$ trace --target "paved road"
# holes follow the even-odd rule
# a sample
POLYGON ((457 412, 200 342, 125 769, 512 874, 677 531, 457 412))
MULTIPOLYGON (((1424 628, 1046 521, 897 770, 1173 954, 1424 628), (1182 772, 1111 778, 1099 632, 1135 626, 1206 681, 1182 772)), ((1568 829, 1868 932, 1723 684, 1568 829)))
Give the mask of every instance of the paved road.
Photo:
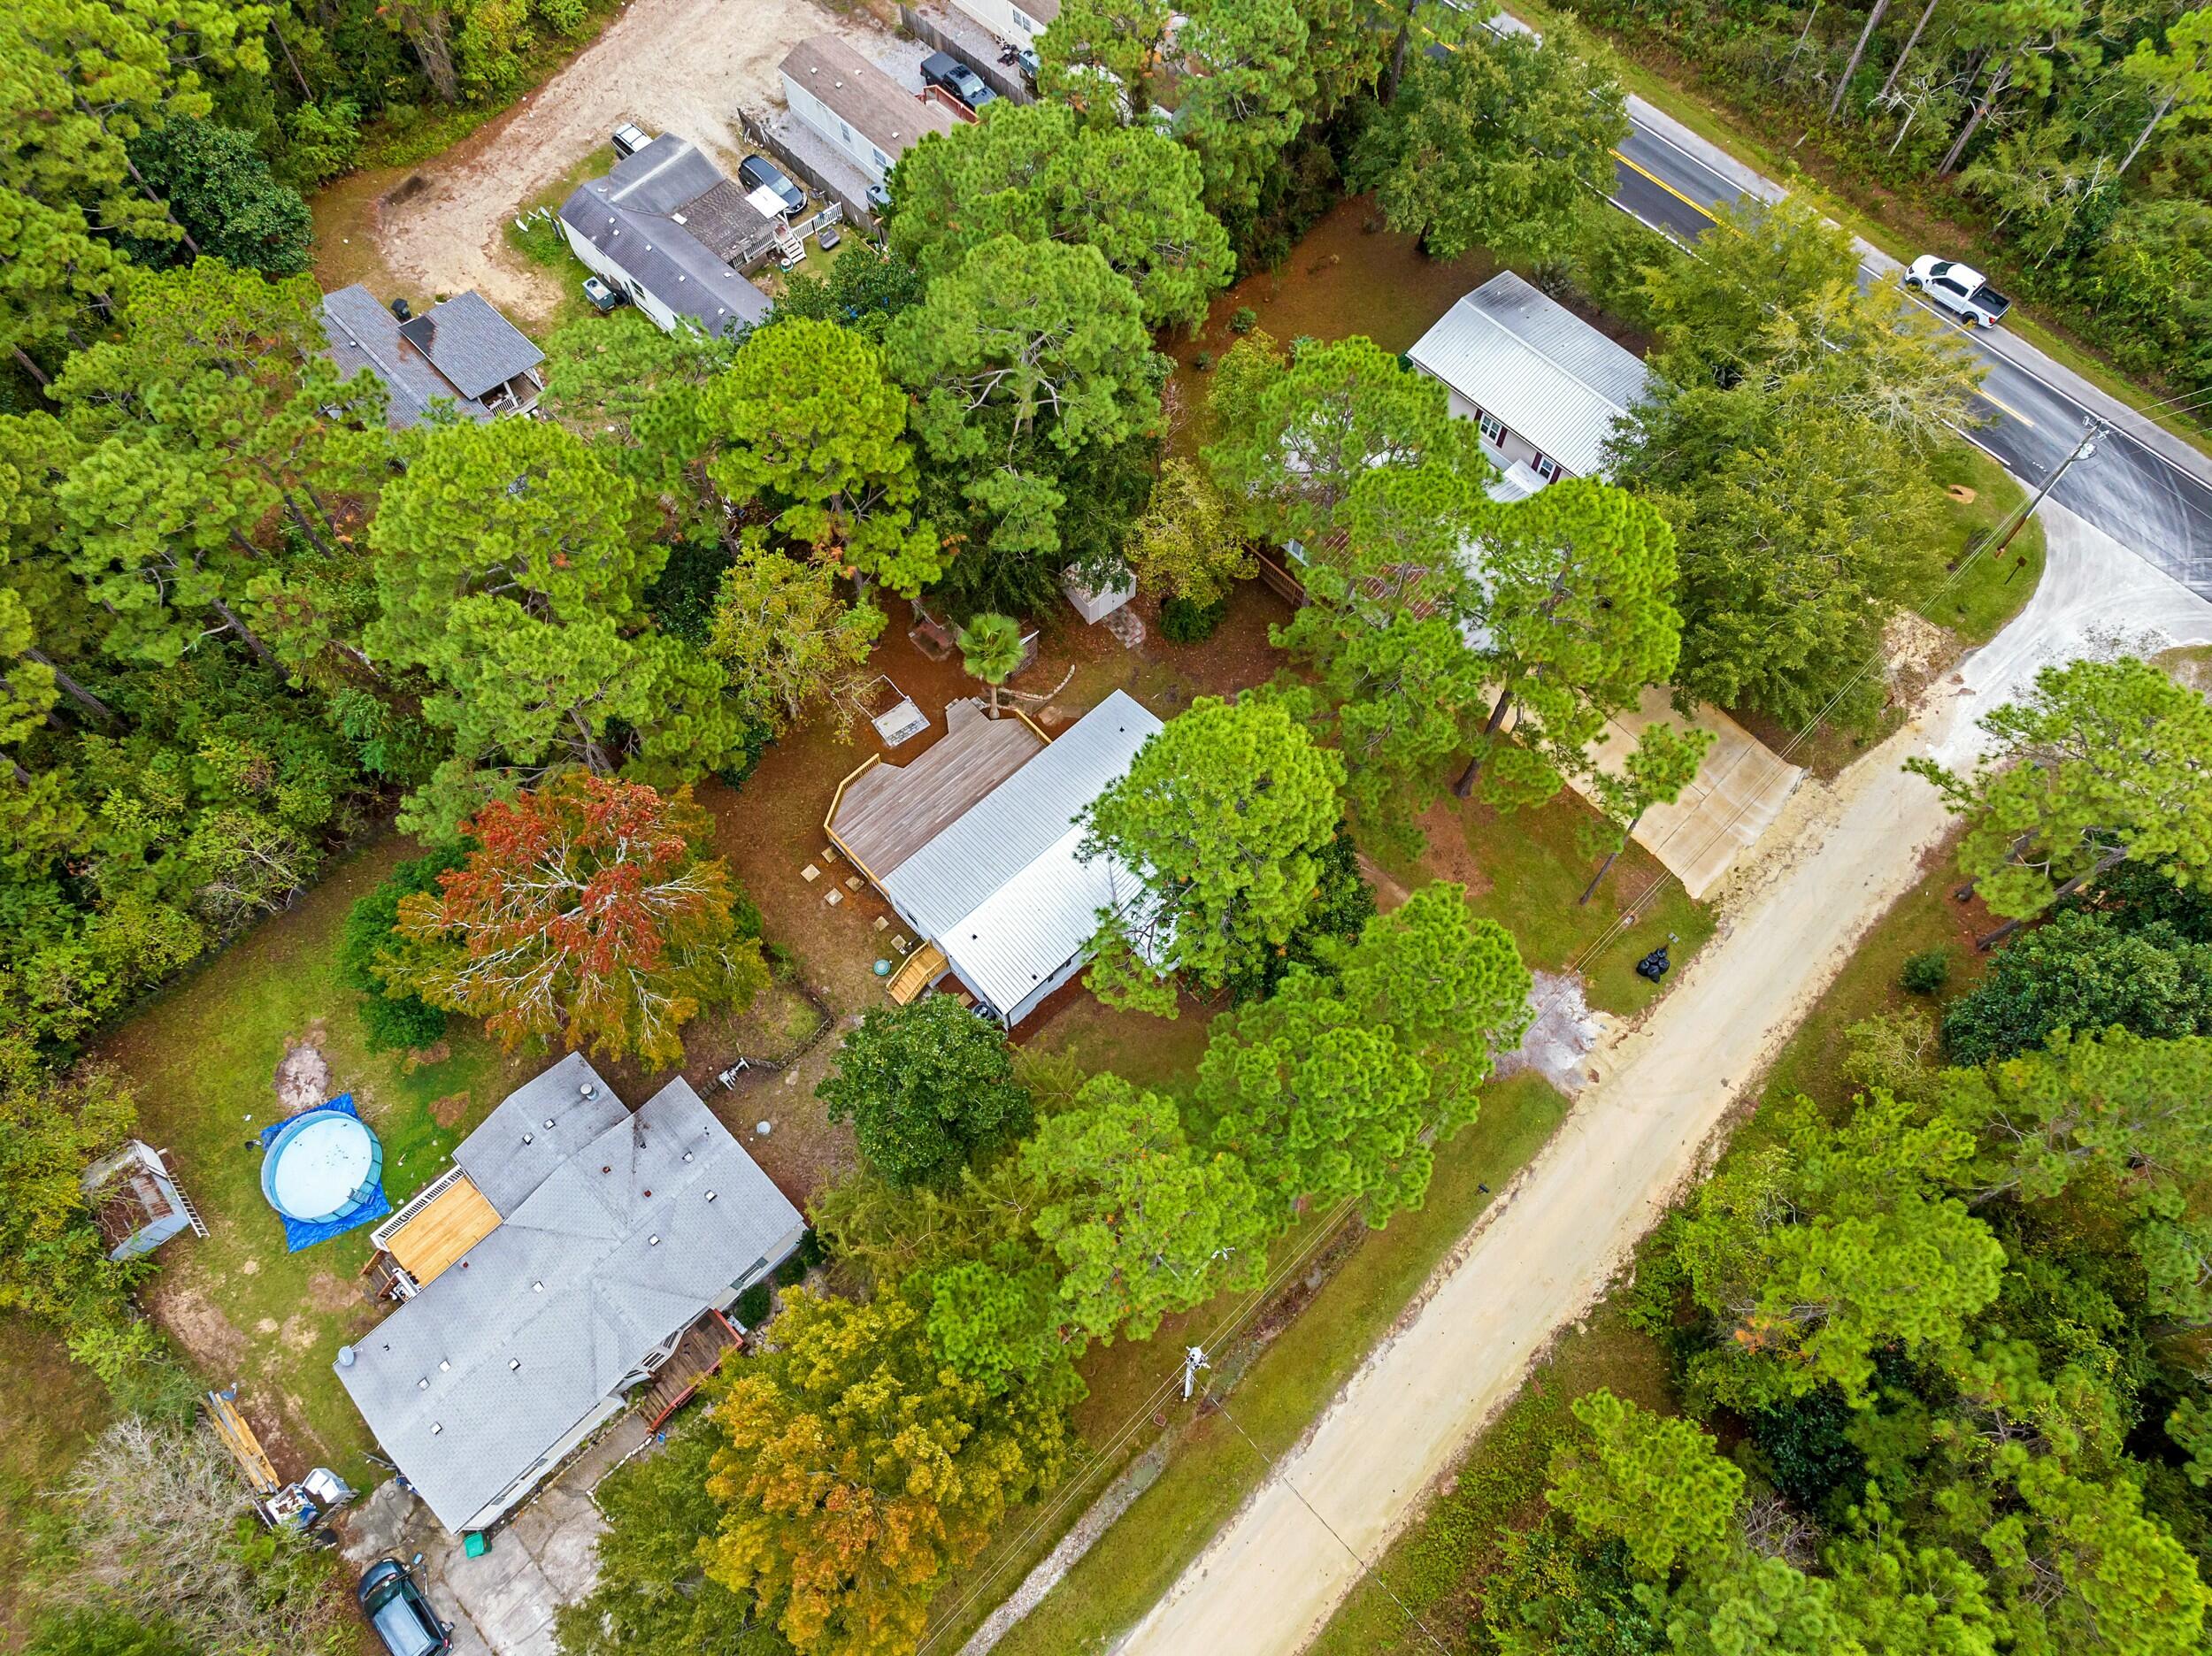
MULTIPOLYGON (((1991 333, 1960 331, 1987 369, 1980 401, 1988 422, 1969 434, 2017 477, 2039 485, 2075 445, 2093 413, 2112 422, 2114 433, 2092 459, 2071 469, 2055 491, 2055 497, 2162 571, 2201 595, 2212 596, 2212 461, 2002 329, 1991 333)), ((1617 150, 1615 203, 1645 223, 1686 242, 1695 242, 1714 226, 1710 210, 1751 194, 1774 200, 1786 192, 1721 153, 1638 97, 1627 100, 1632 131, 1617 150)), ((1861 242, 1863 283, 1895 269, 1897 261, 1861 242)), ((1502 32, 1533 33, 1510 15, 1499 14, 1488 26, 1502 32)))
MULTIPOLYGON (((2057 499, 2157 567, 2201 594, 2212 596, 2212 488, 2201 475, 2208 464, 2199 459, 2193 474, 2124 429, 2117 429, 2093 459, 2071 470, 2055 492, 2057 499)), ((1966 342, 1987 367, 1981 401, 1988 422, 1970 434, 2017 476, 2039 483, 2076 443, 2092 410, 2106 402, 2070 375, 2049 376, 2019 360, 2019 344, 1999 333, 1966 333, 1966 342)), ((1647 223, 1693 242, 1713 227, 1709 207, 1736 201, 1743 187, 1641 119, 1618 151, 1617 204, 1647 223)), ((1862 267, 1868 281, 1891 266, 1878 255, 1862 267)))
POLYGON ((2049 510, 2047 572, 2024 612, 1933 691, 1905 728, 1828 786, 1808 782, 1722 929, 1639 1029, 1607 1039, 1591 1058, 1600 1074, 1534 1162, 1491 1208, 1390 1337, 1368 1357, 1315 1425, 1122 1644, 1116 1656, 1287 1656, 1302 1650, 1472 1434, 1518 1389, 1528 1365, 1560 1327, 1581 1316, 1698 1165, 1701 1147, 1850 955, 1867 928, 1921 877, 1921 858, 1948 826, 1939 796, 1900 762, 1926 753, 1955 766, 1970 762, 1980 741, 1972 720, 2026 683, 2039 667, 2085 653, 2090 629, 2113 626, 2143 638, 2143 648, 2212 640, 2212 608, 2062 509, 2049 510))

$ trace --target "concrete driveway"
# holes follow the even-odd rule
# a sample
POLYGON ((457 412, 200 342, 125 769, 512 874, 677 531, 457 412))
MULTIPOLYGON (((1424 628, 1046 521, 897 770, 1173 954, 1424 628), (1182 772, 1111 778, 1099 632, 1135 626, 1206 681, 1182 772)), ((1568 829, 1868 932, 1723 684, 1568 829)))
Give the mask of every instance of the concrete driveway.
POLYGON ((467 1558, 462 1541, 440 1527, 423 1504, 393 1478, 380 1486, 349 1515, 342 1553, 359 1569, 380 1558, 422 1559, 413 1571, 440 1617, 451 1624, 455 1656, 558 1656, 553 1622, 558 1608, 588 1594, 597 1577, 595 1543, 605 1524, 590 1494, 602 1477, 649 1439, 635 1412, 624 1415, 492 1536, 488 1548, 478 1558, 467 1558))
MULTIPOLYGON (((1709 704, 1699 703, 1686 718, 1675 709, 1665 687, 1645 686, 1640 706, 1610 718, 1608 737, 1597 756, 1599 770, 1617 776, 1646 729, 1655 723, 1694 726, 1713 736, 1695 778, 1674 803, 1652 806, 1639 822, 1632 837, 1679 879, 1691 898, 1701 900, 1719 886, 1740 855, 1767 832, 1807 772, 1782 759, 1730 717, 1709 704)), ((1586 795, 1592 791, 1584 778, 1574 777, 1571 784, 1586 795)))

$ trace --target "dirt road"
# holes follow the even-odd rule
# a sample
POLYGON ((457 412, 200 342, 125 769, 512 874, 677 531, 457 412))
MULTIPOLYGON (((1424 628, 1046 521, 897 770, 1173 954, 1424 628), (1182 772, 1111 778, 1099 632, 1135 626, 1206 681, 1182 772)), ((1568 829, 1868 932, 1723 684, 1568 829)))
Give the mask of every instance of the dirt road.
POLYGON ((1874 920, 1909 887, 1947 821, 1932 787, 1899 769, 1916 752, 1961 763, 1975 751, 1974 716, 2002 701, 2043 664, 2095 651, 2212 641, 2212 608, 2068 512, 2047 505, 2051 556, 2045 580, 2027 612, 1930 694, 1921 716, 1825 789, 1806 782, 1776 835, 1786 837, 1731 891, 1723 935, 1700 952, 1679 985, 1642 1026, 1602 1046, 1591 1060, 1600 1073, 1555 1138, 1429 1286, 1425 1299, 1367 1360, 1310 1432, 1118 1649, 1118 1656, 1289 1656, 1303 1647, 1467 1440, 1517 1388, 1529 1364, 1559 1329, 1582 1315, 1698 1164, 1701 1150, 1733 1101, 1769 1062, 1874 920))
POLYGON ((735 122, 739 110, 781 104, 777 68, 793 43, 818 33, 833 32, 887 68, 918 61, 922 49, 899 41, 863 13, 840 17, 805 0, 633 0, 620 17, 572 63, 510 112, 433 162, 396 176, 375 205, 374 240, 400 290, 428 295, 476 288, 496 304, 526 317, 541 312, 551 298, 550 278, 514 257, 501 229, 519 206, 563 177, 624 119, 636 119, 653 133, 677 132, 733 164, 741 155, 735 122))

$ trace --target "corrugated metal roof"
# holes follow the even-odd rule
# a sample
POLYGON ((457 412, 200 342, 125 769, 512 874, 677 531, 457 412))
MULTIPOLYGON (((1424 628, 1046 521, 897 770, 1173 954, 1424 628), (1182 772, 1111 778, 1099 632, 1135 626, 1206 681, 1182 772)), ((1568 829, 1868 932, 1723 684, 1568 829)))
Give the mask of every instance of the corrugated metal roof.
POLYGON ((1075 862, 1079 816, 1106 787, 1124 775, 1142 744, 1162 728, 1161 721, 1125 693, 1117 690, 883 879, 886 893, 926 936, 942 947, 965 982, 1003 1011, 1016 1004, 1033 984, 1069 960, 1095 929, 1095 910, 1118 890, 1126 897, 1137 890, 1133 876, 1102 858, 1087 866, 1075 862))
POLYGON ((1140 880, 1120 860, 1103 855, 1084 863, 1075 855, 1086 831, 1074 826, 937 941, 960 978, 1002 1014, 1010 1013, 1041 984, 1081 951, 1096 932, 1100 909, 1120 911, 1144 893, 1140 880))
POLYGON ((801 1216, 680 1077, 633 1115, 593 1076, 615 1116, 589 1136, 577 1136, 596 1116, 581 1108, 577 1072, 590 1067, 572 1057, 511 1096, 456 1153, 479 1184, 499 1161, 523 1162, 508 1188, 528 1187, 500 1226, 355 1345, 356 1361, 335 1369, 367 1423, 443 1524, 457 1530, 499 1498, 619 1387, 649 1353, 726 1296, 730 1286, 804 1225, 801 1216), (549 1092, 572 1103, 573 1131, 542 1129, 549 1092), (534 1116, 533 1145, 521 1147, 515 1130, 534 1116), (549 1166, 541 1146, 560 1153, 549 1166))
POLYGON ((1644 395, 1649 372, 1639 358, 1509 271, 1459 300, 1409 351, 1410 359, 1578 475, 1598 475, 1603 469, 1603 449, 1615 422, 1644 395))

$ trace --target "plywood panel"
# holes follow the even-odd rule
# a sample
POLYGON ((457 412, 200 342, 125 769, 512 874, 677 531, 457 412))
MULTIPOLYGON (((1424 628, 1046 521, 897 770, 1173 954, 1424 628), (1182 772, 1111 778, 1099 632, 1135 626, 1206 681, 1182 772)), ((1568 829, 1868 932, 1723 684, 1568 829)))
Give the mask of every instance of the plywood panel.
POLYGON ((501 1223, 499 1213, 465 1175, 448 1187, 388 1238, 387 1246, 396 1261, 419 1284, 426 1284, 457 1261, 501 1223))

